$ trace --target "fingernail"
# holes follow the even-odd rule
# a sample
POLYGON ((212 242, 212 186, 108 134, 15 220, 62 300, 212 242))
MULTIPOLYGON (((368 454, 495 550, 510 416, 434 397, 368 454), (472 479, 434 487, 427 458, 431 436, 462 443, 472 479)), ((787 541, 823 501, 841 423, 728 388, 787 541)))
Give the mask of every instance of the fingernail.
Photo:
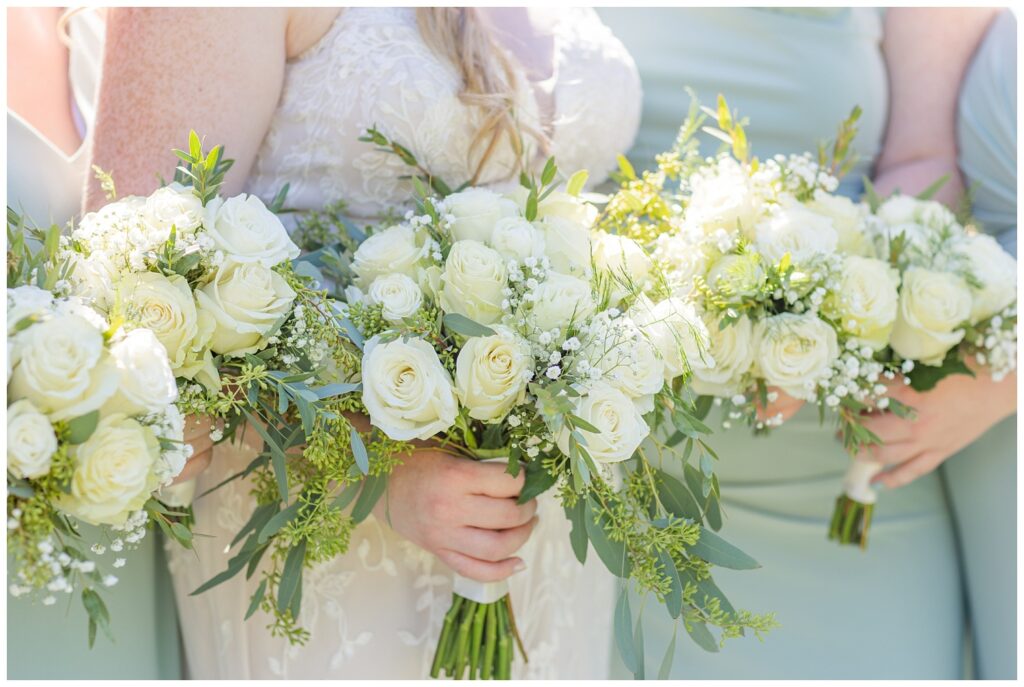
POLYGON ((517 562, 513 569, 513 574, 518 573, 523 571, 527 568, 526 563, 521 560, 517 562))

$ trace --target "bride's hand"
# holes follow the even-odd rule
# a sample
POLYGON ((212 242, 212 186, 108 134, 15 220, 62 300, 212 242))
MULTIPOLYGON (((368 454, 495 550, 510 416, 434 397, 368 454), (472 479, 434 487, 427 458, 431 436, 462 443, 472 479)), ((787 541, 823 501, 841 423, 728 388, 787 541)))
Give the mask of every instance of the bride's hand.
POLYGON ((172 485, 179 484, 195 478, 210 465, 212 458, 213 441, 210 437, 212 426, 208 416, 188 416, 185 423, 184 442, 192 447, 193 451, 181 472, 173 481, 172 485))
POLYGON ((892 387, 887 395, 912 407, 917 419, 902 419, 891 413, 865 415, 864 425, 882 440, 883 445, 858 453, 858 459, 882 462, 888 469, 874 479, 890 489, 905 485, 937 468, 941 463, 971 443, 998 422, 1016 412, 1016 374, 1011 375, 999 382, 994 381, 986 371, 977 368, 975 377, 952 375, 943 379, 931 391, 920 393, 901 383, 892 387))
POLYGON ((390 476, 387 491, 374 508, 374 515, 407 539, 433 554, 459 574, 483 582, 502 580, 525 568, 523 561, 513 555, 527 540, 536 522, 536 500, 518 506, 516 499, 524 483, 523 472, 514 478, 507 474, 503 465, 456 457, 429 447, 415 450, 390 476))
POLYGON ((784 422, 790 418, 798 412, 805 402, 791 396, 777 387, 768 387, 769 398, 775 398, 770 400, 767 407, 763 407, 758 402, 757 413, 757 419, 763 421, 781 416, 781 421, 784 422))

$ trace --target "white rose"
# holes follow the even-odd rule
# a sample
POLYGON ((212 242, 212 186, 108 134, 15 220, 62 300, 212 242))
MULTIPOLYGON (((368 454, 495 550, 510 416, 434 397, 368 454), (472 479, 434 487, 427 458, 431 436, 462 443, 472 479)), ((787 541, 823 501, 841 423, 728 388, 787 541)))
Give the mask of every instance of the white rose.
POLYGON ((698 237, 691 236, 689 231, 676 233, 658 235, 654 243, 653 257, 670 282, 673 295, 685 297, 694 292, 694 281, 697 276, 704 276, 707 269, 708 257, 700 245, 698 237))
POLYGON ((209 344, 213 353, 236 356, 257 351, 263 338, 290 311, 296 294, 280 275, 258 262, 238 263, 228 258, 219 268, 212 281, 195 293, 199 309, 212 315, 216 324, 209 344))
POLYGON ((397 273, 378 277, 372 282, 367 292, 367 298, 370 303, 382 306, 382 315, 384 319, 392 323, 401 323, 403 319, 414 315, 422 305, 423 297, 421 289, 413 279, 403 274, 397 273))
POLYGON ((729 300, 737 302, 747 298, 753 297, 760 293, 765 284, 767 276, 761 262, 760 254, 752 252, 745 252, 741 254, 727 254, 722 256, 711 265, 706 277, 707 284, 721 295, 726 296, 729 300))
POLYGON ((112 260, 104 250, 97 250, 90 253, 88 257, 74 253, 70 260, 71 272, 69 279, 73 293, 87 299, 97 307, 103 309, 108 309, 114 302, 113 293, 115 284, 120 275, 112 260))
POLYGON ((379 428, 389 437, 396 440, 427 439, 450 428, 455 421, 458 407, 450 375, 442 365, 433 348, 421 339, 395 340, 384 343, 375 337, 366 342, 361 367, 363 382, 362 400, 369 413, 371 424, 379 428))
POLYGON ((611 276, 613 280, 611 291, 612 301, 616 303, 629 294, 645 290, 649 285, 653 265, 651 259, 637 242, 631 239, 601 231, 596 233, 592 246, 593 261, 596 269, 611 276))
POLYGON ((962 278, 952 273, 938 272, 918 267, 911 267, 904 272, 901 286, 898 315, 891 336, 892 349, 901 357, 929 365, 940 365, 947 352, 962 340, 965 332, 961 327, 971 316, 972 300, 970 289, 962 278))
POLYGON ((741 315, 737 320, 723 328, 719 326, 719 322, 708 316, 706 321, 710 353, 715 363, 714 367, 700 366, 694 368, 691 386, 699 394, 728 397, 742 392, 745 385, 744 377, 753 364, 755 355, 755 343, 752 323, 747 316, 741 315))
POLYGON ((484 188, 475 187, 447 196, 444 200, 445 213, 453 216, 454 220, 451 224, 451 233, 455 241, 470 240, 485 243, 490 239, 498 220, 518 215, 518 210, 514 202, 494 192, 484 188))
POLYGON ((539 223, 544 233, 545 249, 552 270, 564 274, 585 277, 589 275, 591 266, 591 246, 590 231, 586 225, 564 217, 554 215, 547 217, 539 223))
POLYGON ((504 258, 494 250, 475 240, 462 240, 453 244, 446 260, 441 280, 440 306, 445 313, 459 313, 485 326, 498 321, 502 314, 503 291, 506 286, 506 270, 504 258))
POLYGON ((231 259, 239 263, 258 262, 268 268, 299 256, 300 250, 290 238, 280 219, 266 207, 258 197, 244 194, 225 200, 217 209, 211 226, 207 228, 207 234, 214 241, 214 246, 231 259))
POLYGON ((955 223, 955 217, 951 211, 939 202, 930 200, 921 200, 907 195, 895 194, 880 205, 876 213, 879 218, 889 225, 895 225, 920 224, 932 229, 940 229, 955 223))
POLYGON ((838 236, 829 218, 809 210, 793 200, 776 208, 769 217, 755 226, 755 242, 757 250, 766 258, 769 263, 776 264, 788 253, 794 263, 803 264, 821 255, 833 253, 836 249, 838 236))
POLYGON ((134 329, 110 345, 110 352, 118 372, 118 390, 103 406, 103 412, 119 412, 131 416, 163 411, 177 399, 177 385, 165 349, 153 332, 147 329, 134 329))
MULTIPOLYGON (((599 430, 598 434, 582 429, 577 430, 584 436, 587 451, 596 462, 605 464, 621 462, 630 458, 649 433, 649 429, 641 413, 631 399, 619 390, 608 384, 598 382, 577 400, 574 414, 599 430)), ((564 455, 568 455, 570 434, 567 428, 563 428, 557 439, 557 445, 564 455)))
POLYGON ((838 339, 833 328, 814 314, 783 313, 759 321, 754 328, 756 343, 756 361, 761 375, 769 385, 777 386, 793 397, 805 400, 814 400, 816 396, 815 386, 839 355, 838 339))
POLYGON ((971 315, 971 322, 976 323, 1000 312, 1016 300, 1017 282, 1017 264, 1015 258, 1005 251, 993 237, 983 234, 977 234, 968 237, 957 246, 957 252, 966 257, 971 273, 983 285, 979 288, 972 287, 973 301, 971 315))
POLYGON ((762 213, 762 203, 753 188, 749 175, 735 160, 727 158, 719 162, 714 173, 707 175, 696 175, 692 181, 692 192, 686 211, 687 219, 702 228, 704 232, 710 234, 719 228, 730 232, 737 231, 749 236, 762 213))
POLYGON ((118 292, 128 317, 140 326, 152 331, 160 343, 164 346, 175 376, 191 379, 202 369, 211 374, 212 362, 207 345, 217 323, 210 311, 197 309, 194 297, 186 280, 179 275, 166 276, 153 272, 129 274, 119 285, 118 292))
POLYGON ((609 350, 604 350, 607 342, 600 340, 595 341, 595 350, 588 351, 590 358, 604 374, 603 379, 632 399, 641 413, 646 414, 654 409, 653 397, 665 384, 665 364, 659 352, 643 333, 637 331, 637 336, 628 340, 620 341, 609 350))
POLYGON ((494 226, 490 239, 490 246, 503 256, 507 258, 511 258, 521 262, 526 257, 541 257, 545 251, 545 242, 543 233, 535 226, 521 217, 516 216, 499 219, 494 226))
POLYGON ((26 318, 43 316, 51 312, 54 300, 52 293, 33 285, 25 285, 14 288, 7 288, 7 330, 8 336, 12 335, 17 325, 26 318))
POLYGON ((428 245, 414 229, 407 225, 395 225, 373 234, 361 243, 353 255, 352 268, 357 277, 357 285, 365 289, 376 277, 394 273, 400 273, 412 277, 417 277, 419 262, 427 255, 428 245))
POLYGON ((874 250, 865 230, 864 208, 845 197, 828 193, 818 188, 813 200, 808 203, 808 208, 830 219, 837 234, 837 249, 840 253, 870 257, 874 256, 874 250))
POLYGON ((49 419, 44 415, 28 400, 20 400, 7 407, 7 449, 8 471, 16 477, 29 479, 41 477, 49 471, 52 457, 58 447, 57 439, 49 419))
POLYGON ((629 313, 658 351, 665 364, 665 377, 668 382, 688 371, 713 367, 715 362, 709 350, 709 341, 707 327, 692 304, 678 297, 669 298, 655 304, 645 297, 638 300, 629 313))
POLYGON ((121 414, 112 414, 102 418, 91 436, 74 450, 76 467, 72 477, 70 493, 56 503, 61 509, 91 524, 122 524, 131 512, 141 509, 158 484, 153 469, 160 455, 159 442, 152 430, 121 414))
POLYGON ((532 369, 533 361, 529 344, 506 327, 494 326, 495 335, 469 338, 459 353, 456 364, 455 389, 462 406, 468 409, 470 417, 485 422, 496 422, 505 417, 511 407, 523 400, 532 369))
POLYGON ((536 298, 532 306, 532 321, 541 331, 548 331, 557 327, 564 332, 570 323, 584 321, 595 312, 596 306, 590 284, 582 279, 558 273, 550 273, 547 277, 534 291, 536 298))
POLYGON ((170 227, 174 226, 178 236, 193 232, 206 222, 208 212, 192 189, 173 183, 157 190, 146 198, 139 211, 143 222, 164 233, 164 240, 168 239, 170 227))
POLYGON ((879 351, 887 345, 896 318, 899 298, 899 274, 889 263, 876 259, 857 256, 847 256, 844 260, 838 288, 825 304, 829 316, 838 321, 841 328, 851 333, 860 344, 868 346, 879 351))
POLYGON ((9 400, 27 398, 53 421, 75 418, 97 409, 115 392, 118 384, 117 372, 104 345, 103 335, 91 322, 77 315, 64 315, 36 324, 17 335, 14 354, 17 362, 12 373, 8 389, 9 400))

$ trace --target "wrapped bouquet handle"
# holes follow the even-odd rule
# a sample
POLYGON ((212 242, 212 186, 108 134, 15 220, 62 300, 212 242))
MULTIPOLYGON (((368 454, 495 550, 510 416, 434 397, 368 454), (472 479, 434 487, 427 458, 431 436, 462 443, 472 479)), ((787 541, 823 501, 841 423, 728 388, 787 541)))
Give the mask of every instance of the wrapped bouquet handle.
MULTIPOLYGON (((431 678, 438 678, 442 672, 456 679, 462 679, 468 667, 469 679, 510 679, 514 642, 526 661, 526 654, 515 624, 507 580, 492 582, 480 582, 455 573, 453 581, 453 597, 451 606, 445 617, 431 669, 431 678)), ((492 451, 478 450, 479 459, 489 462, 509 462, 505 451, 492 451)))
POLYGON ((871 481, 883 468, 883 464, 875 461, 853 460, 843 479, 843 493, 837 499, 828 535, 830 540, 837 540, 842 544, 856 544, 865 549, 877 495, 870 485, 871 481))

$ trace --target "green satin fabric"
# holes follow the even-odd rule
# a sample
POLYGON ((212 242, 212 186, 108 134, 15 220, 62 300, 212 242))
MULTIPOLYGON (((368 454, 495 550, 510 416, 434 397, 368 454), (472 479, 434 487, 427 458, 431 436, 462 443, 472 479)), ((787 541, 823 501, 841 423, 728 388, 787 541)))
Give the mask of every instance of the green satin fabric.
MULTIPOLYGON (((722 459, 718 466, 726 516, 722 535, 764 564, 758 571, 718 571, 715 578, 735 606, 757 611, 775 611, 781 626, 760 642, 752 636, 729 642, 719 654, 705 653, 679 631, 671 677, 678 679, 920 678, 953 679, 964 676, 964 603, 952 516, 939 474, 932 474, 903 489, 883 493, 879 498, 868 552, 826 541, 827 525, 848 459, 829 427, 820 427, 816 409, 806 408, 768 439, 753 438, 746 428, 717 429, 710 442, 722 459)), ((600 15, 636 58, 645 94, 640 136, 630 156, 641 166, 672 143, 689 101, 683 86, 691 85, 708 105, 720 91, 750 122, 747 133, 757 155, 813 151, 818 141, 833 136, 838 124, 856 103, 864 109, 856 146, 861 162, 840 189, 856 196, 880 148, 887 111, 886 72, 880 49, 881 14, 868 8, 776 11, 753 9, 644 9, 600 9, 600 15)), ((644 618, 648 677, 654 677, 675 628, 665 612, 649 601, 644 618)), ((616 656, 612 675, 629 676, 616 656)))
MULTIPOLYGON (((991 429, 986 435, 945 463, 941 469, 951 499, 960 542, 974 645, 974 660, 978 679, 1016 679, 1017 538, 1016 485, 1017 460, 1016 415, 991 429)), ((960 95, 958 126, 960 164, 968 187, 974 187, 973 214, 981 221, 985 231, 996 236, 1005 248, 1016 255, 1016 22, 1012 13, 1006 10, 994 22, 968 70, 960 95)))

